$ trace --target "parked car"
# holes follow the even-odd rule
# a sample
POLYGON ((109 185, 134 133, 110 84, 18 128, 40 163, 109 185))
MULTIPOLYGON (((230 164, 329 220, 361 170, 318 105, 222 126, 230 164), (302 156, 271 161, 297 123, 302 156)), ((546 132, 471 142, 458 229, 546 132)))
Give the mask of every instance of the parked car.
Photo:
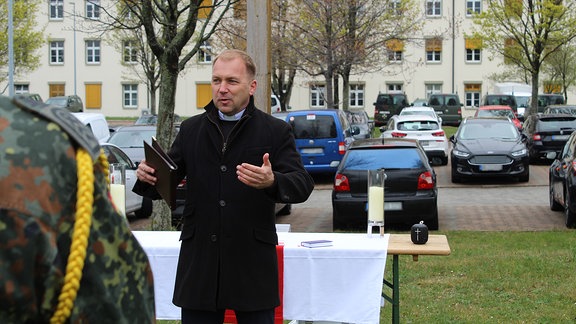
POLYGON ((364 109, 349 109, 345 111, 346 115, 351 126, 355 128, 355 126, 359 128, 359 133, 353 136, 357 139, 371 138, 374 125, 373 121, 371 121, 368 115, 364 109))
POLYGON ((483 97, 482 104, 484 106, 507 106, 511 108, 515 115, 518 113, 518 106, 516 101, 516 97, 514 95, 502 94, 488 94, 483 97))
MULTIPOLYGON (((154 114, 147 114, 145 113, 140 116, 134 123, 134 125, 157 125, 158 117, 158 115, 154 114)), ((179 123, 181 122, 181 118, 176 114, 174 114, 174 123, 179 123)))
POLYGON ((576 105, 550 105, 545 108, 543 114, 563 114, 576 115, 576 105))
POLYGON ((414 106, 410 107, 406 107, 401 110, 399 115, 401 116, 406 115, 427 115, 437 119, 440 125, 442 125, 442 119, 436 112, 433 108, 425 106, 414 106))
POLYGON ((104 115, 100 113, 87 113, 82 112, 78 113, 71 113, 86 126, 92 130, 92 132, 100 144, 106 142, 110 137, 111 131, 106 119, 104 115))
POLYGON ((450 136, 453 147, 451 153, 451 181, 456 184, 467 178, 506 177, 513 177, 524 183, 529 181, 529 155, 525 144, 526 138, 517 129, 510 120, 498 118, 478 118, 466 118, 459 127, 455 135, 450 136))
POLYGON ((358 140, 351 144, 342 161, 335 175, 332 193, 333 225, 333 230, 359 229, 366 230, 367 224, 367 176, 368 170, 384 169, 386 174, 384 199, 385 225, 396 224, 410 225, 422 221, 432 230, 438 230, 438 219, 436 175, 434 169, 430 166, 424 150, 417 140, 410 139, 386 138, 358 140))
POLYGON ((523 131, 527 138, 527 146, 531 162, 548 162, 547 153, 560 151, 565 144, 570 135, 576 128, 576 116, 563 114, 533 114, 526 118, 523 125, 523 131))
POLYGON ((482 106, 477 109, 473 117, 490 117, 505 118, 510 119, 516 127, 520 130, 522 130, 522 123, 514 112, 510 106, 504 105, 490 105, 486 106, 482 106))
MULTIPOLYGON (((565 100, 563 95, 561 94, 538 94, 537 111, 537 113, 543 113, 546 107, 552 105, 561 105, 565 104, 565 100)), ((528 107, 531 107, 532 103, 531 97, 528 102, 528 107)))
POLYGON ((441 165, 445 165, 448 163, 449 149, 449 143, 444 131, 436 118, 425 115, 405 115, 401 116, 392 116, 388 122, 387 126, 382 126, 381 138, 405 138, 418 140, 432 164, 441 165))
POLYGON ((428 106, 434 109, 438 115, 442 117, 443 124, 448 125, 453 125, 458 126, 462 119, 462 110, 463 104, 461 104, 459 98, 457 94, 431 94, 428 101, 428 106))
POLYGON ((35 93, 19 93, 21 94, 17 94, 13 97, 17 97, 24 98, 40 102, 44 102, 42 98, 39 94, 35 93))
POLYGON ((554 156, 554 160, 550 166, 549 171, 549 193, 550 209, 554 211, 563 211, 565 215, 565 223, 568 228, 576 228, 576 132, 573 132, 560 152, 551 153, 550 157, 554 156))
POLYGON ((129 126, 122 126, 117 128, 110 137, 107 142, 115 145, 121 148, 130 158, 137 165, 144 157, 144 148, 143 141, 151 142, 151 138, 156 135, 156 125, 131 125, 129 126))
POLYGON ((426 107, 428 103, 428 100, 426 99, 422 99, 418 98, 414 100, 411 105, 413 107, 426 107))
POLYGON ((68 109, 71 112, 81 112, 85 109, 82 101, 80 97, 76 95, 69 95, 67 96, 57 96, 48 98, 45 103, 47 104, 56 106, 68 109))
POLYGON ((320 109, 316 110, 302 110, 289 112, 286 120, 291 125, 294 135, 297 148, 301 156, 304 167, 310 173, 334 173, 337 169, 344 154, 347 148, 354 140, 353 136, 359 134, 360 130, 357 126, 351 126, 344 111, 336 109, 320 109))
POLYGON ((120 148, 113 144, 107 143, 102 143, 101 146, 110 164, 114 163, 122 165, 125 169, 125 186, 126 190, 125 201, 126 206, 125 207, 126 215, 133 212, 137 218, 146 218, 150 216, 152 212, 152 202, 149 198, 145 198, 132 192, 132 189, 137 179, 136 172, 137 167, 127 155, 120 148))
POLYGON ((409 106, 407 96, 403 93, 379 93, 376 102, 374 102, 375 109, 374 112, 374 120, 375 126, 381 126, 386 124, 388 120, 391 116, 396 115, 405 107, 409 106))

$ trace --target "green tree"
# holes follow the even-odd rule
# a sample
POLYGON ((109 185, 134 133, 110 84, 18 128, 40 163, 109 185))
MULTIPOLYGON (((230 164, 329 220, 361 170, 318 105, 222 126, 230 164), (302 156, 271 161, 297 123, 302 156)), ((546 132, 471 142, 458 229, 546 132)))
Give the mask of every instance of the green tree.
POLYGON ((543 63, 564 44, 568 43, 576 37, 576 10, 574 1, 548 0, 487 0, 485 9, 482 13, 475 15, 472 37, 482 40, 483 49, 490 50, 492 57, 499 54, 504 60, 504 64, 513 66, 526 71, 530 74, 532 87, 532 104, 526 114, 535 114, 537 110, 537 100, 539 81, 539 77, 543 63))
MULTIPOLYGON (((41 1, 37 0, 27 1, 21 0, 15 0, 13 3, 13 39, 14 61, 14 74, 32 71, 40 65, 40 55, 35 52, 44 44, 44 29, 38 29, 36 18, 36 14, 41 1)), ((8 0, 0 0, 0 10, 3 14, 0 17, 0 82, 6 82, 8 74, 8 14, 8 0)))
POLYGON ((562 86, 565 102, 568 100, 567 92, 568 94, 568 89, 576 83, 576 49, 573 44, 563 46, 557 51, 550 56, 548 60, 544 63, 543 70, 544 74, 551 83, 558 84, 562 86))

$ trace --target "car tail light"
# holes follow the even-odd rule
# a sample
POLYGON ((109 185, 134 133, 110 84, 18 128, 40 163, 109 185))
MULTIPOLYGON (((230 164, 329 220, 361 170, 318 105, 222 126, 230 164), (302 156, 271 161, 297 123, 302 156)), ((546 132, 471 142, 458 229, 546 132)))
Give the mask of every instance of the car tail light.
POLYGON ((534 134, 533 136, 533 140, 536 141, 541 141, 541 139, 542 139, 540 134, 534 134))
POLYGON ((445 136, 445 135, 444 131, 440 131, 432 133, 432 136, 441 137, 445 136))
POLYGON ((185 177, 177 186, 177 188, 185 188, 187 183, 187 181, 185 177))
POLYGON ((433 189, 434 187, 434 181, 431 172, 427 171, 420 174, 418 180, 418 184, 417 189, 420 190, 426 190, 433 189))
POLYGON ((457 113, 460 115, 462 114, 461 111, 461 109, 458 109, 457 113))
POLYGON ((572 167, 573 171, 575 174, 576 176, 576 161, 573 161, 572 163, 572 167))
POLYGON ((334 184, 334 191, 339 192, 349 192, 350 190, 350 185, 348 179, 345 175, 340 174, 336 174, 334 184))
POLYGON ((391 133, 392 137, 398 138, 402 138, 407 136, 407 134, 405 133, 397 132, 393 132, 391 133))
POLYGON ((339 142, 338 148, 339 150, 339 154, 344 155, 346 151, 346 147, 345 142, 339 142))

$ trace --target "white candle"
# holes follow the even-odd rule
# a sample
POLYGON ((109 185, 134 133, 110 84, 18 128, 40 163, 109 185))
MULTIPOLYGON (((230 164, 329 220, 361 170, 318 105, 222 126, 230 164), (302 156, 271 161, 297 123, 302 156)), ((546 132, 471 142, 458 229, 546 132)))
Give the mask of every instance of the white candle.
POLYGON ((368 220, 375 222, 384 222, 384 188, 377 186, 370 186, 368 192, 368 220))
POLYGON ((110 194, 115 207, 118 212, 124 217, 125 217, 125 185, 121 184, 110 184, 110 194))

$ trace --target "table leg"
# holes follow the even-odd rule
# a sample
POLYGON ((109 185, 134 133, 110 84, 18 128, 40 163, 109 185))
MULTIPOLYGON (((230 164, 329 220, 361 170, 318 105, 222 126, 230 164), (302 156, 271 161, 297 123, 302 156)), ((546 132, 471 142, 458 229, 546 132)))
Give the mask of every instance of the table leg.
POLYGON ((400 323, 400 306, 399 283, 399 255, 393 255, 393 286, 392 288, 393 292, 392 301, 393 305, 392 314, 392 323, 396 324, 400 323))
POLYGON ((384 284, 392 289, 392 295, 391 297, 384 293, 383 292, 383 297, 388 301, 392 303, 392 323, 396 324, 400 323, 399 319, 400 315, 399 304, 400 306, 399 283, 399 255, 393 255, 393 263, 392 268, 393 272, 392 283, 384 279, 384 284))

